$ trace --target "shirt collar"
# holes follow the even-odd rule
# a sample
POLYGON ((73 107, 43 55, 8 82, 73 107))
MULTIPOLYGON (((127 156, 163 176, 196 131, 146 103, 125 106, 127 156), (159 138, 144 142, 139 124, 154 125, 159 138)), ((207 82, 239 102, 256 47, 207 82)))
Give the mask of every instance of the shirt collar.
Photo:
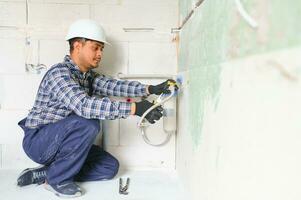
POLYGON ((65 62, 68 66, 69 67, 73 69, 75 69, 79 71, 80 71, 80 67, 79 69, 78 65, 75 64, 69 55, 66 55, 64 58, 64 64, 65 62))
POLYGON ((71 59, 70 55, 66 55, 64 58, 64 63, 67 64, 67 65, 69 68, 74 70, 82 76, 84 77, 89 74, 90 74, 90 70, 85 73, 81 72, 79 66, 75 64, 73 60, 71 59))

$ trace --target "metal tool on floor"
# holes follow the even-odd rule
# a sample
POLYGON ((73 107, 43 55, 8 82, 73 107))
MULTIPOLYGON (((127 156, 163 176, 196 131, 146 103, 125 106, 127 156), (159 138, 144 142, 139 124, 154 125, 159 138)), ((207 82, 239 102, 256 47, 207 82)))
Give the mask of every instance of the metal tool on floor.
POLYGON ((128 195, 129 191, 128 193, 127 191, 129 187, 130 182, 130 178, 127 178, 126 183, 126 184, 123 188, 122 179, 123 178, 119 178, 119 194, 128 195))

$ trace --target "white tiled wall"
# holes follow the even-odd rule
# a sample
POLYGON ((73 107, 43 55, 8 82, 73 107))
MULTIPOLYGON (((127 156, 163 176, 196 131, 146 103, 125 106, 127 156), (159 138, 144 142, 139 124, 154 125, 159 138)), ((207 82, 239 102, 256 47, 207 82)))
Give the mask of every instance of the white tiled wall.
MULTIPOLYGON (((48 68, 52 65, 62 61, 63 57, 68 53, 69 49, 68 45, 64 38, 69 25, 75 20, 81 18, 90 18, 96 20, 103 25, 107 33, 109 41, 112 45, 105 48, 101 65, 96 71, 115 77, 117 73, 129 74, 176 74, 176 49, 170 29, 177 26, 177 16, 178 8, 177 1, 171 0, 160 1, 130 0, 28 0, 28 15, 26 15, 26 0, 0 0, 0 127, 0 168, 21 168, 35 166, 33 162, 28 159, 22 149, 23 132, 17 125, 18 121, 26 116, 34 101, 38 86, 43 75, 26 72, 25 67, 25 62, 33 64, 45 64, 48 68), (154 28, 154 32, 125 32, 122 28, 154 28), (25 45, 25 38, 29 39, 30 45, 25 45), (27 58, 28 52, 32 53, 30 59, 27 58)), ((122 167, 139 168, 175 168, 175 135, 166 146, 158 148, 149 146, 144 143, 136 126, 138 117, 130 117, 129 119, 108 121, 104 122, 104 140, 106 148, 119 159, 122 167)), ((159 123, 147 129, 150 138, 156 141, 161 141, 165 135, 162 129, 162 120, 159 123)), ((154 83, 158 83, 164 80, 155 80, 154 83)))

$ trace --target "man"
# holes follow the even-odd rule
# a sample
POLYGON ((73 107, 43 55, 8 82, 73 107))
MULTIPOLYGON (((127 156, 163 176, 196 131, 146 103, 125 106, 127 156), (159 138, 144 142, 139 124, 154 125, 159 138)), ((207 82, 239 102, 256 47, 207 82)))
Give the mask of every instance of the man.
MULTIPOLYGON (((124 81, 112 79, 91 70, 97 67, 102 57, 103 48, 107 43, 104 31, 97 23, 91 20, 78 20, 70 26, 66 39, 70 45, 70 56, 65 56, 64 61, 51 67, 45 75, 39 87, 34 105, 27 117, 18 123, 24 131, 23 148, 28 157, 42 166, 26 169, 19 176, 17 181, 19 186, 45 183, 45 188, 53 192, 59 197, 76 197, 82 194, 81 188, 73 181, 91 181, 112 179, 118 173, 119 163, 115 158, 101 148, 92 144, 100 130, 99 120, 111 120, 121 118, 126 118, 130 115, 140 116, 154 104, 145 100, 134 103, 111 101, 107 96, 141 97, 153 94, 169 93, 168 86, 168 80, 158 85, 145 85, 135 81, 124 81)), ((150 123, 154 123, 162 117, 162 107, 158 107, 145 116, 150 123)))

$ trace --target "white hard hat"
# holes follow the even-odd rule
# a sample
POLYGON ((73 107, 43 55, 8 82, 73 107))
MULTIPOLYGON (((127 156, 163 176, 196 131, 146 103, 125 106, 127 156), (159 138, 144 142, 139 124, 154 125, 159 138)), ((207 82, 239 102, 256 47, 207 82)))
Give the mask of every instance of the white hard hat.
POLYGON ((80 19, 71 24, 71 26, 70 26, 67 34, 65 39, 68 41, 69 40, 77 37, 89 39, 105 43, 111 45, 106 40, 105 32, 103 28, 98 23, 93 20, 87 19, 80 19))

